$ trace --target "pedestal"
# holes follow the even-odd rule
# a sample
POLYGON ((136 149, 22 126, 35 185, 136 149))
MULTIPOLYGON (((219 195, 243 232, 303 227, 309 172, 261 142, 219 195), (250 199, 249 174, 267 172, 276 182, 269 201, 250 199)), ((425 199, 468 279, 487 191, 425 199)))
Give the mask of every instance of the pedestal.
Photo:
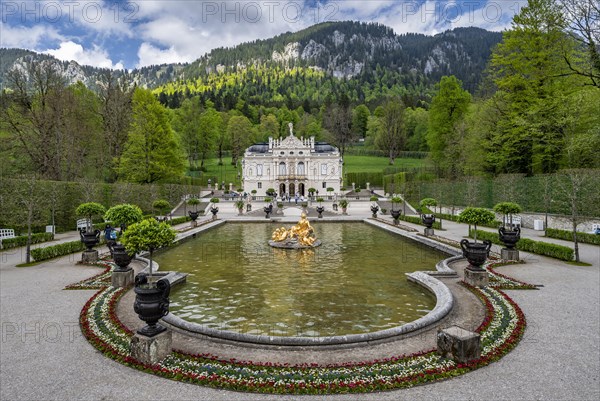
POLYGON ((461 328, 457 326, 451 326, 451 327, 437 331, 437 353, 443 357, 452 359, 459 363, 466 363, 473 360, 479 359, 481 354, 480 335, 461 328))
POLYGON ((512 249, 505 248, 501 249, 501 259, 504 260, 513 260, 518 261, 519 259, 519 251, 515 249, 512 249))
POLYGON ((128 268, 127 270, 123 271, 113 271, 111 278, 111 285, 114 287, 121 287, 126 288, 132 286, 134 282, 134 272, 132 268, 128 268))
POLYGON ((130 352, 132 357, 145 364, 152 365, 159 362, 170 354, 172 350, 172 333, 168 328, 167 330, 155 336, 150 337, 137 333, 133 336, 130 342, 130 352))
POLYGON ((427 236, 433 236, 434 234, 434 229, 432 228, 425 228, 424 231, 424 235, 427 236))
POLYGON ((464 271, 464 279, 467 284, 477 287, 486 287, 489 283, 488 271, 482 270, 471 270, 468 266, 464 271))
POLYGON ((198 225, 197 221, 190 221, 190 228, 196 228, 198 225))
POLYGON ((87 250, 82 253, 82 261, 83 263, 92 264, 97 262, 99 258, 98 257, 98 251, 94 249, 95 250, 87 251, 87 250))

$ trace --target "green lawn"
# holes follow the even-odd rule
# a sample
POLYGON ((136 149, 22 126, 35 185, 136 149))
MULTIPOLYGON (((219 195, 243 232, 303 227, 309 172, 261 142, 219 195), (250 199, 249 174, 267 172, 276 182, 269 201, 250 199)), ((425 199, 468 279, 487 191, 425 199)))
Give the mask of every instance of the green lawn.
MULTIPOLYGON (((365 172, 380 172, 387 167, 390 167, 388 157, 366 156, 344 156, 344 173, 365 172)), ((396 159, 394 165, 395 167, 399 167, 409 169, 430 166, 427 159, 407 159, 396 159)))
MULTIPOLYGON (((231 157, 228 157, 223 159, 223 165, 218 165, 218 158, 213 158, 205 160, 204 166, 207 170, 202 175, 202 181, 205 185, 209 177, 212 181, 212 183, 224 181, 227 187, 229 183, 234 183, 234 191, 239 187, 239 183, 236 166, 231 164, 231 157)), ((189 174, 195 177, 200 177, 200 172, 192 172, 189 174)))

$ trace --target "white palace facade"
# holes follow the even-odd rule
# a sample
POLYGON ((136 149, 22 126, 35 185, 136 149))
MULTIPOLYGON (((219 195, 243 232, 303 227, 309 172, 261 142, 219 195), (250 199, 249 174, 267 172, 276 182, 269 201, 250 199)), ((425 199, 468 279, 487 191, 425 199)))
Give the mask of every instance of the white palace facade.
POLYGON ((293 197, 297 195, 304 197, 308 196, 308 188, 315 188, 320 196, 328 196, 327 188, 333 188, 333 194, 339 194, 342 181, 342 160, 338 149, 324 142, 315 142, 314 137, 307 139, 294 137, 291 123, 289 136, 283 139, 276 139, 270 138, 268 143, 254 144, 245 151, 242 163, 243 174, 242 183, 245 192, 250 193, 256 189, 256 196, 265 196, 268 189, 273 188, 280 197, 286 195, 293 197))

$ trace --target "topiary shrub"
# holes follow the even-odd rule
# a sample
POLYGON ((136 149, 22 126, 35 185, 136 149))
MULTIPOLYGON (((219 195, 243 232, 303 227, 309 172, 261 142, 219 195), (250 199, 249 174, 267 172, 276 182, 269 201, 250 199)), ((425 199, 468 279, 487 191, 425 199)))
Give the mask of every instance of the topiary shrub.
POLYGON ((495 215, 490 211, 484 208, 480 208, 468 207, 462 211, 458 217, 457 221, 461 223, 466 223, 474 226, 475 232, 474 241, 477 242, 477 225, 482 225, 492 223, 495 219, 495 215))

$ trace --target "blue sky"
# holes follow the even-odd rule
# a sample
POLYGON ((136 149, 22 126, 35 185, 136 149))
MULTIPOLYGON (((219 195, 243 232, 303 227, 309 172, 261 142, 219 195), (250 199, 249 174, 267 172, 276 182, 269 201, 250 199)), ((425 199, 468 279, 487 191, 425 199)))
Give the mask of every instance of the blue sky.
POLYGON ((525 4, 527 0, 407 0, 327 1, 309 0, 287 1, 211 1, 189 0, 182 1, 124 0, 49 0, 39 1, 17 0, 0 0, 0 47, 18 47, 51 54, 58 58, 101 67, 130 69, 154 64, 192 61, 214 48, 224 46, 228 47, 251 40, 267 38, 288 31, 297 31, 319 22, 349 20, 383 23, 393 28, 396 33, 417 32, 431 35, 456 27, 474 26, 497 31, 509 28, 512 17, 525 4))

